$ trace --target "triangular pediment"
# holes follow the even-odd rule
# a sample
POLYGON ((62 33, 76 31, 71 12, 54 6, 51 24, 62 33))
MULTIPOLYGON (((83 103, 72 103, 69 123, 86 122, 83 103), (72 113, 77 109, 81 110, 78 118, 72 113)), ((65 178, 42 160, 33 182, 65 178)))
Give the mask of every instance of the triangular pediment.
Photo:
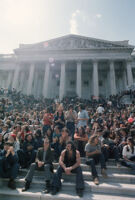
POLYGON ((130 45, 129 46, 128 41, 114 41, 116 42, 109 41, 93 38, 83 36, 75 35, 69 35, 65 36, 53 39, 43 42, 35 44, 27 45, 20 45, 20 48, 35 49, 55 50, 72 49, 89 49, 112 48, 116 48, 127 47, 132 48, 134 47, 130 45))

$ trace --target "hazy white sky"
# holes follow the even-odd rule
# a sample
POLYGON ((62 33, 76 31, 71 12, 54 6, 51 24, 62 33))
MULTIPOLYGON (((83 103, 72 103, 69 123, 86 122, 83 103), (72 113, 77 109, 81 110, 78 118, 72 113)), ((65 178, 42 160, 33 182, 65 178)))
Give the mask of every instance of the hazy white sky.
POLYGON ((0 54, 7 53, 12 53, 13 49, 18 48, 20 43, 34 43, 43 41, 68 34, 76 34, 109 40, 129 40, 130 44, 135 45, 135 0, 0 0, 0 54))

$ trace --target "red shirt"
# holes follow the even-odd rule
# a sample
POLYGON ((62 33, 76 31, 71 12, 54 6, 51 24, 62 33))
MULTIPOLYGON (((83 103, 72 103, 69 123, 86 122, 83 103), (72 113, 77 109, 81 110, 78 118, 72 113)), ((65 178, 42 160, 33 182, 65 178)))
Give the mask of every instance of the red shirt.
POLYGON ((52 124, 53 116, 51 113, 45 113, 44 116, 43 121, 45 126, 46 125, 51 125, 52 124))

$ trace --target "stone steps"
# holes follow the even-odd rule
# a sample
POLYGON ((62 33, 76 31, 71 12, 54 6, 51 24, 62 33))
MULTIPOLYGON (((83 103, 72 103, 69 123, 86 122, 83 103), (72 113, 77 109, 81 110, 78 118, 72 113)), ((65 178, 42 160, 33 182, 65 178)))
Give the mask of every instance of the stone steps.
MULTIPOLYGON (((114 200, 113 196, 122 196, 135 197, 135 191, 134 187, 135 181, 135 175, 131 175, 131 170, 125 167, 121 166, 120 168, 116 167, 114 163, 115 163, 114 160, 109 160, 108 164, 107 165, 107 170, 108 178, 104 179, 101 175, 101 168, 98 164, 97 169, 98 173, 99 171, 99 176, 100 184, 97 186, 93 183, 90 170, 89 168, 90 167, 85 164, 85 160, 82 160, 82 162, 81 166, 83 170, 83 172, 85 183, 85 198, 83 199, 90 199, 87 197, 97 194, 108 195, 112 195, 112 199, 114 200)), ((12 191, 8 188, 7 187, 8 179, 0 179, 0 199, 2 195, 2 199, 6 198, 11 195, 14 198, 9 198, 12 199, 17 199, 20 194, 19 199, 22 198, 23 200, 28 198, 33 199, 45 199, 46 197, 47 196, 47 199, 77 199, 80 197, 76 196, 75 189, 75 174, 72 174, 69 176, 64 173, 63 174, 62 184, 62 188, 60 192, 55 196, 50 195, 44 195, 42 192, 45 186, 44 177, 44 172, 40 171, 35 171, 35 172, 31 186, 30 190, 26 192, 22 193, 21 189, 24 185, 24 179, 28 169, 20 169, 19 171, 19 175, 16 181, 17 189, 14 191, 12 191), (4 191, 4 187, 5 189, 5 194, 4 191)), ((58 166, 58 163, 55 163, 54 165, 55 171, 54 169, 55 172, 58 166)))
POLYGON ((108 200, 133 200, 134 198, 135 197, 131 197, 124 195, 125 196, 120 196, 116 195, 116 196, 113 195, 97 194, 89 192, 85 192, 83 198, 77 197, 75 191, 72 192, 72 194, 68 191, 64 192, 62 191, 57 194, 58 195, 53 196, 50 194, 45 194, 42 192, 42 188, 41 190, 35 188, 30 190, 26 192, 21 192, 21 188, 16 188, 18 189, 13 191, 9 189, 8 190, 5 186, 2 191, 0 188, 0 200, 20 200, 55 200, 77 200, 81 199, 88 200, 99 200, 103 199, 108 200), (8 194, 5 196, 6 192, 8 194))
MULTIPOLYGON (((112 183, 101 183, 100 185, 96 186, 93 182, 87 181, 85 181, 85 189, 84 194, 98 193, 102 194, 115 195, 120 195, 124 196, 128 195, 130 197, 135 197, 135 193, 134 184, 130 184, 112 183)), ((23 192, 22 195, 26 196, 28 192, 32 192, 34 193, 32 194, 39 193, 37 194, 41 193, 44 188, 44 181, 38 180, 37 181, 33 181, 32 185, 31 183, 31 188, 27 192, 23 192), (36 191, 37 189, 37 192, 36 191)), ((61 190, 59 193, 67 194, 67 191, 71 196, 75 191, 75 183, 69 182, 64 182, 63 181, 61 190)), ((22 188, 22 185, 24 181, 20 179, 17 183, 17 190, 22 188)), ((6 188, 7 181, 3 181, 3 186, 1 186, 6 188)), ((8 189, 8 190, 7 190, 5 194, 7 195, 8 192, 7 191, 12 191, 8 189)), ((1 190, 0 188, 0 194, 2 193, 3 189, 1 190)), ((56 199, 55 196, 52 198, 56 199)))
MULTIPOLYGON (((131 174, 124 173, 122 174, 117 173, 119 172, 115 173, 108 173, 108 178, 104 179, 100 173, 99 171, 98 176, 99 174, 99 179, 101 182, 105 182, 122 183, 128 183, 132 184, 135 183, 135 175, 131 174)), ((69 176, 64 173, 63 172, 63 176, 62 176, 65 181, 74 181, 75 183, 75 176, 77 175, 73 174, 72 174, 69 176)), ((39 171, 35 171, 33 179, 40 179, 44 180, 44 172, 40 171, 39 173, 39 171)), ((83 171, 83 174, 84 180, 88 181, 92 181, 92 179, 91 172, 89 171, 83 171)), ((19 177, 17 178, 24 178, 27 172, 27 170, 21 170, 19 174, 19 177)), ((55 169, 54 171, 56 171, 55 169)))

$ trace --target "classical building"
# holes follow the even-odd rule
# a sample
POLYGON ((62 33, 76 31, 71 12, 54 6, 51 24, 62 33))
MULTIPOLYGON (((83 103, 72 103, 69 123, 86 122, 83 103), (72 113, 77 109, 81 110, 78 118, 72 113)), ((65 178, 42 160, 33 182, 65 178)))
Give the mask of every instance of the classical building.
POLYGON ((69 35, 34 44, 20 44, 19 48, 15 49, 13 55, 0 55, 0 87, 7 88, 14 88, 18 91, 22 91, 22 93, 29 95, 33 94, 36 97, 44 96, 46 98, 54 98, 58 97, 61 99, 65 96, 73 96, 77 95, 82 98, 89 99, 92 95, 96 97, 101 95, 106 97, 112 94, 115 94, 127 88, 127 86, 132 85, 135 80, 135 56, 133 50, 134 46, 128 44, 128 41, 109 41, 87 37, 76 35, 69 35))

